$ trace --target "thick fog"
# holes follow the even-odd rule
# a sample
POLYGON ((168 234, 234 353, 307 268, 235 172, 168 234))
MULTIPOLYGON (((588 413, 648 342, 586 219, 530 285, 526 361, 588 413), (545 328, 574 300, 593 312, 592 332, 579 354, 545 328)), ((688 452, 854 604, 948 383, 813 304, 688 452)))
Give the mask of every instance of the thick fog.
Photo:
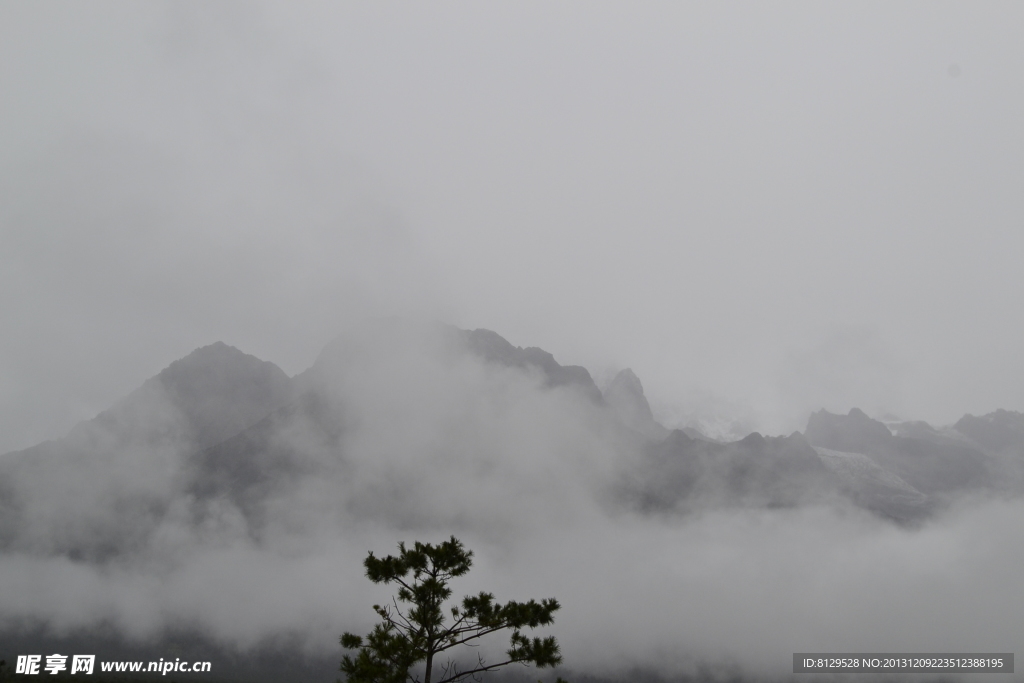
MULTIPOLYGON (((328 406, 281 416, 262 445, 251 438, 246 456, 263 463, 255 484, 239 469, 217 479, 231 453, 222 450, 200 475, 199 487, 189 482, 197 461, 169 456, 170 447, 103 448, 55 468, 42 452, 16 470, 13 480, 28 500, 0 562, 0 612, 5 626, 43 623, 51 635, 66 636, 103 623, 137 644, 158 641, 168 629, 183 628, 243 653, 279 637, 290 637, 311 657, 341 658, 336 638, 342 630, 369 631, 373 605, 392 593, 365 580, 361 564, 367 550, 391 554, 399 540, 440 542, 454 533, 477 553, 473 571, 454 587, 458 596, 488 589, 503 599, 557 597, 564 607, 548 631, 559 636, 568 669, 579 674, 628 676, 633 667, 673 675, 707 672, 755 678, 787 677, 793 651, 1018 651, 1024 623, 1020 573, 1024 552, 1015 539, 1024 520, 1021 501, 969 501, 909 530, 836 500, 780 510, 712 506, 686 514, 645 515, 623 501, 620 482, 639 466, 635 436, 614 426, 603 408, 573 387, 545 387, 539 374, 491 364, 453 350, 431 331, 382 336, 353 326, 305 376, 328 406), (202 487, 210 481, 223 486, 213 494, 202 487), (339 425, 336 442, 324 425, 339 425)), ((173 436, 181 416, 167 403, 135 396, 133 418, 173 436)))
MULTIPOLYGON (((964 414, 1024 409, 1024 331, 1019 313, 1024 173, 1024 7, 1009 3, 810 4, 550 3, 5 3, 0 12, 0 454, 62 437, 198 347, 222 340, 298 376, 330 341, 386 315, 494 330, 517 346, 540 346, 562 363, 586 366, 602 386, 622 367, 637 371, 657 418, 669 428, 698 423, 712 436, 791 433, 818 409, 949 424, 964 414)), ((169 440, 113 446, 65 466, 50 458, 18 471, 28 508, 0 522, 0 540, 16 538, 0 556, 0 626, 42 619, 57 636, 103 623, 140 642, 182 625, 243 651, 286 632, 316 657, 337 656, 340 630, 367 630, 381 596, 361 574, 365 551, 392 552, 399 540, 442 541, 454 532, 478 555, 458 594, 491 589, 500 599, 557 596, 563 605, 554 627, 570 670, 598 675, 642 665, 670 674, 701 670, 786 676, 793 651, 1022 651, 1021 501, 967 500, 914 528, 900 527, 835 499, 772 512, 719 506, 688 515, 642 513, 621 500, 639 448, 576 391, 545 387, 538 376, 447 352, 428 337, 395 346, 370 344, 320 375, 343 428, 340 446, 300 419, 274 437, 305 458, 254 509, 189 485, 191 462, 172 440, 181 419, 160 395, 148 395, 138 408, 169 440)))
POLYGON ((742 8, 696 4, 534 3, 413 7, 394 4, 6 3, 0 9, 0 80, 5 124, 0 131, 0 280, 5 333, 0 341, 0 451, 32 445, 94 415, 172 359, 219 339, 299 372, 340 326, 343 313, 421 314, 470 328, 482 326, 589 368, 632 367, 644 378, 655 409, 669 423, 696 412, 745 413, 764 431, 789 432, 820 407, 844 412, 851 407, 940 423, 1024 403, 1016 276, 1024 245, 1020 236, 1024 48, 1018 38, 1022 9, 1013 3, 917 3, 832 6, 786 3, 742 8))

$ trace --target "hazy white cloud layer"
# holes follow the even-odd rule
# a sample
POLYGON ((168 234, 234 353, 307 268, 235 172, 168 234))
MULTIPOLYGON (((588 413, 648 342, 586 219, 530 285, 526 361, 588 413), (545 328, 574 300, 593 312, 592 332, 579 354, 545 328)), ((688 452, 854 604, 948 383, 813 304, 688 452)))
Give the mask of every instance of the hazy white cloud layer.
MULTIPOLYGON (((459 534, 477 554, 476 569, 456 588, 456 595, 489 589, 500 599, 557 596, 563 606, 550 632, 560 638, 567 668, 592 675, 624 674, 634 667, 680 673, 711 665, 755 677, 786 678, 794 651, 931 652, 1020 652, 1022 621, 1019 544, 1007 543, 1024 522, 1024 508, 1019 503, 986 505, 917 533, 879 527, 879 522, 841 516, 826 508, 764 514, 728 512, 660 525, 628 518, 611 521, 600 516, 519 530, 499 546, 470 532, 459 534)), ((297 634, 311 655, 341 658, 336 636, 344 629, 368 631, 373 621, 369 605, 387 599, 388 592, 373 588, 361 575, 360 561, 368 549, 394 553, 395 539, 444 541, 447 528, 403 534, 366 527, 349 528, 344 538, 315 537, 300 551, 283 542, 259 550, 240 540, 234 546, 189 548, 158 572, 142 566, 95 567, 63 560, 10 555, 0 559, 3 613, 9 617, 46 618, 58 634, 107 622, 142 642, 158 635, 163 627, 186 625, 225 644, 248 649, 281 632, 297 634)), ((500 501, 498 509, 514 516, 520 511, 513 501, 500 501)))
MULTIPOLYGON (((364 316, 397 314, 495 330, 517 345, 543 347, 565 364, 637 370, 657 415, 672 426, 696 417, 715 428, 789 433, 821 407, 948 423, 967 413, 1024 409, 1024 334, 1019 312, 1024 210, 1024 6, 1013 3, 767 3, 757 6, 675 3, 96 3, 0 4, 0 454, 61 436, 193 349, 221 339, 297 374, 309 366, 325 343, 364 316)), ((796 650, 1022 651, 1021 502, 976 502, 910 532, 834 506, 757 514, 729 510, 654 521, 616 510, 608 488, 632 453, 572 392, 541 390, 538 378, 398 347, 350 366, 335 386, 352 419, 339 463, 301 428, 290 435, 315 470, 263 502, 273 521, 254 539, 241 510, 229 501, 207 502, 200 518, 177 486, 184 467, 175 452, 117 453, 67 469, 35 470, 26 545, 0 557, 0 616, 45 618, 60 632, 106 620, 142 640, 175 623, 196 624, 221 642, 251 647, 273 631, 296 631, 315 653, 331 652, 340 629, 368 627, 373 594, 359 567, 366 550, 390 551, 399 539, 441 540, 456 532, 478 556, 464 590, 493 589, 501 597, 558 596, 565 606, 555 625, 568 663, 590 673, 650 662, 675 673, 706 662, 784 676, 796 650), (119 537, 126 510, 103 502, 129 489, 167 514, 128 507, 153 524, 126 558, 97 564, 52 556, 49 545, 95 533, 119 537)))
MULTIPOLYGON (((784 510, 718 508, 686 515, 640 516, 614 495, 620 478, 637 466, 635 444, 594 404, 571 388, 544 388, 539 375, 482 363, 474 357, 446 354, 430 335, 382 339, 354 334, 317 367, 319 391, 330 397, 332 424, 345 424, 339 445, 328 448, 312 422, 289 421, 271 436, 271 451, 298 453, 299 474, 281 475, 253 507, 227 489, 205 498, 183 483, 186 460, 171 461, 163 449, 133 449, 134 475, 84 457, 84 466, 72 471, 21 470, 16 485, 32 488, 21 538, 0 557, 0 626, 43 621, 54 634, 70 634, 98 623, 112 625, 132 640, 147 642, 178 626, 246 651, 281 633, 295 636, 311 656, 340 657, 336 639, 341 630, 366 631, 373 621, 370 606, 391 594, 364 579, 361 564, 367 550, 390 554, 399 540, 440 542, 454 533, 476 552, 475 569, 454 587, 457 596, 488 589, 502 599, 557 597, 564 606, 550 631, 560 637, 567 666, 578 674, 627 676, 634 666, 671 675, 707 670, 750 677, 787 678, 793 651, 1021 652, 1024 627, 1023 549, 1015 540, 1024 521, 1021 501, 972 501, 911 531, 839 503, 784 510), (123 550, 96 561, 54 552, 72 541, 53 537, 75 527, 77 540, 118 538, 123 550), (147 500, 163 512, 148 524, 141 513, 129 515, 137 538, 109 533, 122 527, 125 500, 147 500), (57 505, 71 497, 75 507, 57 505)), ((173 411, 153 401, 143 424, 173 423, 173 411)))
POLYGON ((1024 46, 1018 38, 1023 9, 1015 3, 773 4, 746 8, 681 3, 510 3, 499 5, 227 3, 6 3, 0 10, 0 159, 0 305, 5 323, 0 350, 0 450, 26 447, 96 413, 172 358, 220 338, 298 372, 351 313, 419 313, 469 327, 485 327, 588 367, 631 366, 644 380, 657 410, 673 419, 710 399, 747 410, 765 431, 788 432, 821 406, 841 412, 856 404, 938 422, 1024 404, 1017 274, 1022 257, 1024 46))

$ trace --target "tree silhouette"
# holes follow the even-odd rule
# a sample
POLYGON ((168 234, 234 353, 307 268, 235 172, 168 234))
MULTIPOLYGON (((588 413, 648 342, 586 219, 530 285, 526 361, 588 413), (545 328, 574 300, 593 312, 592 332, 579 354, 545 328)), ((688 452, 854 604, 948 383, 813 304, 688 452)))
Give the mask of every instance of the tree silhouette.
POLYGON ((359 651, 352 656, 344 655, 340 668, 351 683, 455 683, 515 663, 545 667, 558 665, 562 660, 555 637, 529 638, 521 630, 554 623, 552 614, 561 607, 554 598, 537 601, 496 603, 492 594, 484 592, 463 598, 461 606, 452 605, 446 612, 442 604, 452 596, 449 580, 467 574, 474 555, 453 536, 437 546, 418 542, 410 549, 400 542, 398 556, 376 557, 370 552, 364 562, 367 577, 375 583, 398 584, 397 598, 393 597, 391 605, 372 607, 382 619, 365 638, 346 632, 341 637, 341 646, 359 651), (479 638, 504 630, 511 630, 507 659, 490 664, 477 654, 477 663, 468 667, 447 656, 444 664, 439 664, 437 656, 459 647, 476 645, 479 638), (424 665, 421 679, 415 669, 421 661, 424 665))

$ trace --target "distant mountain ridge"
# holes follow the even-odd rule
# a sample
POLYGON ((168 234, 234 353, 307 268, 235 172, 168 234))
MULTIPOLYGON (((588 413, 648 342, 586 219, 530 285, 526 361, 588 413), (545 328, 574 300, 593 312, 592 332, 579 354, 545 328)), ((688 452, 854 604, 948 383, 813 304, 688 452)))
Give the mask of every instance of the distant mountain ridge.
POLYGON ((638 473, 638 483, 629 492, 643 510, 654 511, 678 510, 685 511, 711 504, 736 504, 759 507, 791 507, 804 503, 819 502, 836 491, 829 470, 799 431, 787 437, 764 437, 755 431, 740 441, 725 444, 692 438, 682 431, 675 430, 659 443, 649 445, 645 466, 638 473))
MULTIPOLYGON (((290 378, 276 366, 220 342, 203 347, 174 362, 96 418, 76 426, 65 437, 0 456, 0 553, 19 558, 56 558, 57 563, 104 572, 133 564, 159 568, 178 561, 181 546, 214 557, 243 548, 302 554, 325 526, 342 535, 349 516, 406 532, 423 528, 424 518, 437 511, 415 495, 424 473, 446 467, 465 468, 472 487, 494 486, 438 525, 478 518, 491 501, 487 494, 529 496, 532 488, 560 498, 564 481, 595 480, 588 493, 600 499, 599 509, 629 510, 640 516, 697 515, 709 509, 738 508, 757 510, 833 506, 908 527, 922 524, 965 496, 1017 496, 1024 492, 1024 414, 1001 410, 981 417, 966 416, 951 427, 935 428, 923 422, 882 423, 855 409, 842 416, 822 410, 810 416, 804 433, 714 441, 693 430, 668 430, 654 419, 640 379, 631 369, 621 370, 601 392, 586 368, 562 364, 541 348, 515 346, 494 332, 385 319, 331 341, 308 370, 290 378), (403 412, 388 413, 394 403, 429 414, 449 386, 421 385, 441 372, 456 375, 470 387, 494 390, 453 402, 459 411, 442 427, 486 451, 496 435, 529 436, 568 414, 577 420, 554 440, 555 450, 524 462, 531 468, 508 481, 493 454, 517 461, 520 451, 495 448, 479 462, 416 451, 429 428, 403 412), (412 454, 379 449, 354 459, 352 438, 375 429, 385 438, 393 431, 410 436, 412 454), (621 456, 616 463, 584 460, 580 469, 557 472, 558 447, 575 459, 597 445, 621 456), (510 405, 512 417, 488 431, 471 422, 479 415, 492 418, 510 405), (386 413, 369 426, 357 407, 365 399, 386 413), (414 377, 418 354, 434 359, 429 371, 414 377), (356 479, 360 466, 370 466, 374 476, 356 479), (541 410, 528 411, 515 401, 533 401, 541 410), (594 438, 574 440, 584 428, 594 438)), ((43 618, 25 628, 0 622, 0 643, 15 643, 24 652, 63 652, 79 641, 54 636, 43 618)), ((446 470, 433 478, 432 498, 458 502, 474 492, 446 486, 460 472, 446 470)), ((188 630, 189 652, 211 652, 208 658, 225 657, 216 641, 188 630)), ((126 659, 140 646, 109 630, 111 659, 126 659)), ((93 629, 74 636, 93 644, 93 629)), ((528 438, 514 445, 544 443, 528 438)), ((266 674, 253 666, 252 679, 266 674)))
POLYGON ((322 469, 339 449, 350 415, 328 388, 361 367, 361 358, 394 344, 396 354, 430 340, 441 354, 456 359, 466 353, 494 366, 533 373, 545 388, 575 390, 611 429, 633 434, 622 443, 637 443, 642 457, 618 487, 623 500, 648 512, 683 512, 702 505, 792 506, 838 497, 889 519, 905 523, 925 518, 954 496, 982 490, 1015 495, 1024 489, 1024 414, 1003 410, 979 417, 967 415, 950 428, 939 430, 924 423, 899 423, 891 428, 855 408, 843 416, 820 411, 811 415, 804 434, 768 438, 756 433, 729 443, 714 442, 693 431, 670 431, 655 421, 640 380, 631 369, 622 370, 601 393, 585 367, 559 364, 551 354, 537 347, 516 347, 495 332, 388 320, 368 326, 369 331, 329 343, 310 369, 291 378, 275 365, 217 341, 175 361, 111 408, 72 429, 67 436, 0 457, 0 548, 100 559, 142 542, 179 495, 191 496, 198 514, 222 498, 238 508, 256 531, 265 523, 264 500, 299 477, 336 476, 322 469), (61 471, 64 491, 52 488, 54 471, 61 471), (97 470, 111 472, 107 481, 84 475, 97 470), (143 451, 154 461, 143 468, 136 455, 143 451), (299 431, 305 436, 300 442, 281 436, 299 431), (132 514, 110 517, 111 505, 132 514))
POLYGON ((550 387, 565 386, 575 386, 595 401, 602 401, 602 395, 586 368, 579 366, 564 366, 559 364, 550 353, 537 347, 516 347, 495 332, 484 329, 465 331, 453 328, 453 333, 462 339, 469 350, 487 361, 511 367, 528 368, 535 368, 543 373, 546 385, 550 387))
POLYGON ((1013 450, 1019 451, 1024 449, 1024 413, 1009 411, 1001 409, 980 417, 966 415, 957 422, 953 428, 958 432, 972 440, 981 447, 987 450, 998 452, 1013 450))

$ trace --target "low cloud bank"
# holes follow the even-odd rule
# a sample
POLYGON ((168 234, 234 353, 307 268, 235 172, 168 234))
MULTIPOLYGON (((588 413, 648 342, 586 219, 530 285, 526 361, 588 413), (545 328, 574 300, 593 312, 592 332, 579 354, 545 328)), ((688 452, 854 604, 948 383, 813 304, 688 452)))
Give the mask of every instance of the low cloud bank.
MULTIPOLYGON (((783 509, 717 507, 686 514, 644 515, 619 503, 614 487, 637 462, 639 437, 608 419, 604 408, 572 386, 551 388, 539 372, 490 364, 453 346, 439 328, 402 335, 353 332, 296 382, 323 399, 316 412, 292 405, 250 428, 245 454, 258 459, 274 477, 226 475, 215 488, 198 488, 195 479, 209 461, 161 447, 134 451, 131 477, 96 467, 17 469, 16 489, 43 491, 58 486, 76 505, 55 508, 45 523, 27 518, 24 506, 0 556, 0 627, 41 623, 57 637, 107 623, 133 642, 156 642, 170 629, 186 629, 243 652, 280 635, 295 636, 310 657, 340 657, 337 636, 344 630, 367 631, 373 623, 372 606, 391 592, 364 579, 361 563, 367 552, 391 553, 399 540, 438 542, 454 534, 476 553, 474 569, 454 586, 456 596, 488 589, 500 600, 557 597, 563 606, 550 632, 559 637, 568 670, 588 675, 625 677, 637 667, 673 676, 704 674, 788 679, 794 651, 1019 651, 1024 627, 1024 548, 1013 540, 1024 525, 1024 502, 1011 500, 965 503, 911 531, 839 503, 783 509), (72 554, 46 535, 77 520, 82 538, 125 538, 136 519, 141 531, 104 554, 72 554), (147 516, 117 516, 118 498, 103 483, 115 479, 149 502, 147 516)), ((172 423, 178 418, 166 406, 156 411, 172 423)))

